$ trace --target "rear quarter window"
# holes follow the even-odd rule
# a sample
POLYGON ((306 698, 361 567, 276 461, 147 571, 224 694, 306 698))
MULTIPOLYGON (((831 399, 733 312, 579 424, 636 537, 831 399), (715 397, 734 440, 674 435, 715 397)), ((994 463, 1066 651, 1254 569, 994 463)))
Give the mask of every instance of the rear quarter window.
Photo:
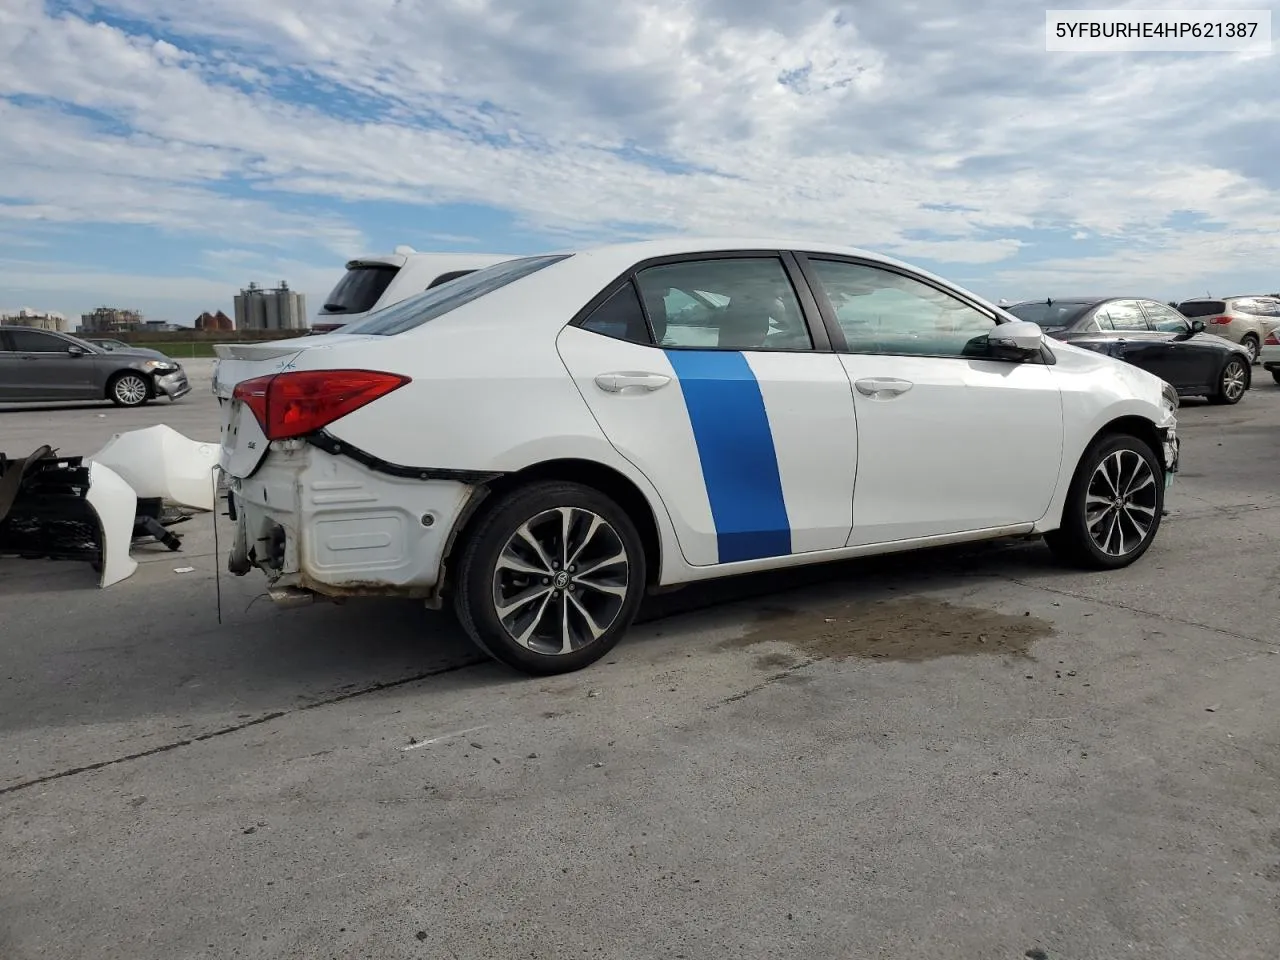
POLYGON ((401 269, 393 265, 358 265, 348 269, 343 277, 328 295, 323 306, 322 315, 338 315, 364 313, 372 309, 401 269))
POLYGON ((395 335, 417 327, 569 257, 565 254, 531 257, 508 261, 473 272, 377 311, 360 321, 343 327, 337 332, 343 334, 380 335, 395 335))
POLYGON ((1192 300, 1179 303, 1177 309, 1185 316, 1191 318, 1198 318, 1223 314, 1227 309, 1226 302, 1219 300, 1192 300))

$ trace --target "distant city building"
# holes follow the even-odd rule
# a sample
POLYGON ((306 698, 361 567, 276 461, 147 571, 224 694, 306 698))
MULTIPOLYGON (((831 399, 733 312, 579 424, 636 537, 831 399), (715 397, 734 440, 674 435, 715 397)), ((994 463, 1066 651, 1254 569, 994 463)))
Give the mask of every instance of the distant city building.
POLYGON ((57 332, 66 331, 67 325, 65 316, 61 314, 47 311, 39 311, 28 308, 21 308, 15 313, 6 314, 0 312, 0 325, 22 326, 57 332))
POLYGON ((278 287, 266 290, 252 282, 235 297, 235 329, 240 330, 286 330, 303 329, 307 328, 305 295, 290 289, 286 282, 282 281, 278 287))
POLYGON ((231 331, 235 329, 234 321, 220 310, 213 314, 206 311, 195 319, 195 329, 200 330, 223 331, 231 331))
POLYGON ((105 307, 100 307, 89 313, 82 315, 79 331, 85 333, 113 333, 137 331, 145 329, 145 325, 140 313, 135 310, 105 307))
POLYGON ((166 321, 149 321, 143 322, 142 329, 146 332, 179 332, 185 329, 183 326, 166 321))

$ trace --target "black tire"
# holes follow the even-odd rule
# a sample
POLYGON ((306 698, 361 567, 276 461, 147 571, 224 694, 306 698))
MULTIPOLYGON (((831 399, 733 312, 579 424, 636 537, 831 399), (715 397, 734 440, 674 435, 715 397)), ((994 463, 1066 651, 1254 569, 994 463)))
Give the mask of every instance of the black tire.
POLYGON ((477 522, 462 550, 454 591, 454 608, 461 625, 478 646, 496 660, 530 675, 564 674, 584 668, 610 652, 634 620, 645 592, 646 562, 642 540, 629 516, 612 500, 593 488, 565 481, 534 482, 499 497, 477 522), (575 536, 591 527, 590 514, 604 522, 577 553, 596 562, 621 554, 625 562, 597 566, 570 576, 575 536), (521 526, 530 531, 555 569, 555 580, 533 569, 544 565, 525 539, 516 540, 521 526), (515 630, 533 630, 524 643, 520 642, 499 616, 500 594, 516 600, 507 619, 515 630), (573 518, 570 537, 556 539, 554 528, 566 510, 573 518), (537 599, 520 604, 517 598, 532 591, 542 599, 546 587, 546 604, 537 599), (518 571, 504 563, 517 555, 526 568, 518 571), (553 648, 568 642, 570 652, 554 652, 553 648), (567 540, 572 544, 568 551, 555 546, 567 540), (595 638, 591 625, 603 631, 595 638), (545 541, 537 536, 540 532, 550 537, 545 541))
POLYGON ((1217 388, 1208 398, 1211 403, 1222 405, 1234 405, 1241 401, 1251 382, 1250 366, 1240 357, 1232 356, 1224 364, 1219 374, 1217 388), (1243 381, 1243 387, 1237 387, 1234 380, 1238 375, 1243 381))
POLYGON ((1276 368, 1269 370, 1272 376, 1274 381, 1278 384, 1280 384, 1280 368, 1276 368))
MULTIPOLYGON (((1047 545, 1059 561, 1071 566, 1097 570, 1118 569, 1132 564, 1146 552, 1159 529, 1164 507, 1165 479, 1161 461, 1148 443, 1138 437, 1127 434, 1108 434, 1095 441, 1081 459, 1071 483, 1065 503, 1060 528, 1045 535, 1047 545), (1145 516, 1146 509, 1152 511, 1149 529, 1135 546, 1118 553, 1105 551, 1090 533, 1087 506, 1091 483, 1096 485, 1095 475, 1104 462, 1118 463, 1113 459, 1119 453, 1122 482, 1130 465, 1138 472, 1134 455, 1144 462, 1153 482, 1152 487, 1139 490, 1125 515, 1118 517, 1121 537, 1117 545, 1122 548, 1127 547, 1122 536, 1137 533, 1131 520, 1125 527, 1126 517, 1145 516)), ((1104 535, 1104 543, 1113 543, 1111 535, 1104 535)), ((1112 511, 1108 509, 1102 516, 1103 524, 1112 511)))
POLYGON ((123 407, 138 407, 147 403, 151 398, 151 385, 143 374, 132 371, 124 371, 114 376, 109 383, 107 389, 107 396, 115 405, 123 407))
POLYGON ((1249 351, 1251 365, 1258 363, 1260 350, 1260 341, 1256 336, 1249 334, 1242 338, 1240 345, 1249 351))

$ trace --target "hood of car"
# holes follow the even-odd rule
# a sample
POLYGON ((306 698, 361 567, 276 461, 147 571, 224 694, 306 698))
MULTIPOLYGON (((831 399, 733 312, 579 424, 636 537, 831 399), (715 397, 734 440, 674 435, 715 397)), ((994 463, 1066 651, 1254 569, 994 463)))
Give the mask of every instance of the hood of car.
POLYGON ((113 358, 129 361, 161 360, 176 365, 176 361, 159 351, 143 348, 135 348, 128 350, 118 350, 104 351, 102 355, 113 358))

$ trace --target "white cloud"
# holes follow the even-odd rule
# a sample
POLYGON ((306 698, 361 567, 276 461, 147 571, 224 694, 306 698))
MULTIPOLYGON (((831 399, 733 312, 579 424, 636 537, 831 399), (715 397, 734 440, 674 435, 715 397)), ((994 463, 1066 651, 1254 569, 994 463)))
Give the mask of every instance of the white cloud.
MULTIPOLYGON (((562 240, 662 232, 774 234, 836 240, 930 261, 978 265, 1018 263, 998 273, 1000 283, 1072 282, 1202 280, 1266 262, 1280 217, 1280 174, 1258 158, 1280 149, 1274 59, 1076 56, 1043 51, 1043 12, 1009 0, 902 0, 841 8, 816 0, 781 5, 752 0, 627 0, 603 5, 582 0, 443 0, 429 5, 377 0, 358 6, 331 0, 240 0, 176 5, 160 0, 108 0, 103 8, 164 26, 169 40, 66 13, 52 16, 38 0, 11 0, 0 11, 0 96, 0 128, 0 216, 19 234, 34 224, 126 223, 202 238, 212 250, 199 266, 246 272, 258 262, 343 258, 367 250, 368 237, 341 212, 343 203, 383 201, 413 209, 460 202, 494 207, 556 246, 562 240), (1084 258, 1033 260, 1045 246, 1025 239, 1046 228, 1074 238, 1084 258), (1198 215, 1228 232, 1168 227, 1173 215, 1190 224, 1198 215), (1090 255, 1098 242, 1123 245, 1122 255, 1090 255)), ((472 243, 444 224, 420 234, 450 244, 472 243)), ((324 266, 295 266, 320 284, 324 266)), ((191 300, 208 292, 191 276, 191 300)))

